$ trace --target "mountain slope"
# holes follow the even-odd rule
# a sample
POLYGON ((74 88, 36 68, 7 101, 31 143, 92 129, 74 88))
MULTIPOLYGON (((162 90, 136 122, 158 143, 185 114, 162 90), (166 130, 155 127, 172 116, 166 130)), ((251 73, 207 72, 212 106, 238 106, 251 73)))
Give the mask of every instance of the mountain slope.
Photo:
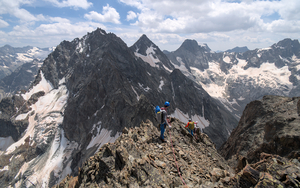
POLYGON ((78 168, 105 143, 114 141, 121 135, 121 131, 126 127, 134 127, 139 125, 141 121, 148 119, 155 123, 154 106, 163 104, 167 99, 171 104, 168 112, 171 116, 194 117, 206 123, 200 127, 211 129, 211 139, 219 146, 227 139, 228 135, 227 129, 233 129, 237 123, 228 111, 218 104, 198 85, 185 77, 179 70, 175 70, 171 73, 151 66, 140 58, 136 57, 134 53, 122 40, 112 33, 107 33, 99 28, 81 38, 77 38, 72 41, 63 41, 45 60, 29 90, 24 93, 12 97, 18 98, 19 102, 10 98, 6 99, 11 102, 7 104, 1 102, 0 106, 9 106, 10 110, 2 111, 1 116, 7 123, 7 131, 0 136, 8 140, 10 136, 14 138, 16 142, 9 146, 5 151, 1 152, 1 158, 10 160, 0 161, 3 169, 0 181, 4 186, 10 184, 17 187, 28 186, 34 184, 49 187, 59 182, 68 174, 74 175, 78 172, 78 168), (223 125, 222 129, 218 128, 219 123, 223 125), (12 135, 11 130, 18 130, 12 135))

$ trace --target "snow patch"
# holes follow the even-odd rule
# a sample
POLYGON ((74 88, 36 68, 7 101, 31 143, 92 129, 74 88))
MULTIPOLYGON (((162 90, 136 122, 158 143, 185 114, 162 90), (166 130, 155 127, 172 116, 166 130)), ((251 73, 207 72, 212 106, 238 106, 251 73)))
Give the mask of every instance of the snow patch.
POLYGON ((160 80, 159 90, 160 89, 161 91, 164 84, 164 81, 162 80, 160 80))
MULTIPOLYGON (((65 109, 68 97, 68 91, 65 85, 63 85, 64 79, 60 80, 61 85, 56 89, 53 89, 51 85, 44 77, 42 71, 41 73, 42 78, 40 83, 27 93, 23 95, 23 99, 28 99, 34 93, 38 91, 45 91, 45 95, 40 97, 36 103, 29 106, 32 110, 28 113, 19 115, 18 118, 20 119, 30 114, 28 117, 28 126, 21 139, 9 146, 6 150, 6 155, 10 154, 18 147, 24 144, 26 138, 30 137, 30 143, 31 145, 35 143, 38 145, 47 144, 51 144, 50 148, 47 153, 38 156, 31 161, 24 164, 21 168, 16 177, 20 174, 24 174, 27 170, 33 173, 28 178, 31 182, 42 187, 48 187, 49 179, 52 172, 61 181, 66 175, 71 173, 70 165, 71 159, 71 154, 73 150, 78 148, 78 143, 73 141, 71 142, 67 139, 61 126, 64 118, 63 114, 65 109)), ((24 182, 27 186, 31 186, 28 182, 24 182)), ((22 179, 16 184, 21 184, 22 179)))
POLYGON ((142 84, 138 83, 141 88, 145 91, 147 92, 151 89, 147 86, 145 89, 142 84))
POLYGON ((9 169, 9 167, 8 166, 4 166, 1 170, 0 168, 0 172, 4 171, 8 171, 9 169))
POLYGON ((42 71, 40 71, 41 79, 41 81, 35 86, 24 94, 22 94, 22 97, 27 101, 32 95, 33 94, 38 92, 43 91, 46 93, 50 92, 49 91, 53 89, 53 87, 51 83, 47 80, 46 80, 42 71))
POLYGON ((8 147, 14 143, 14 141, 12 137, 10 136, 8 137, 0 137, 0 151, 5 151, 8 147))
POLYGON ((134 88, 135 87, 131 86, 132 88, 132 89, 136 95, 137 97, 138 102, 140 98, 138 94, 134 88))
POLYGON ((175 68, 180 70, 184 75, 189 75, 189 72, 185 65, 185 63, 183 62, 181 57, 176 57, 176 59, 180 64, 180 66, 179 66, 175 64, 174 63, 175 68))
POLYGON ((21 114, 20 114, 14 119, 17 121, 24 120, 28 115, 31 111, 27 112, 29 113, 21 114))
POLYGON ((145 56, 137 52, 140 49, 135 50, 137 51, 135 52, 134 53, 136 57, 140 57, 143 61, 148 63, 153 67, 157 67, 156 63, 160 62, 160 60, 153 55, 155 55, 155 51, 153 51, 157 49, 155 48, 151 45, 148 49, 147 47, 146 53, 147 55, 145 56))
MULTIPOLYGON (((201 129, 201 130, 205 128, 206 127, 208 127, 210 123, 209 122, 209 121, 205 119, 205 118, 200 115, 198 115, 196 114, 191 117, 187 116, 189 115, 182 112, 182 111, 177 108, 176 108, 174 112, 170 116, 174 117, 187 124, 187 123, 190 117, 194 122, 198 121, 198 125, 197 123, 196 127, 201 129)), ((204 111, 204 108, 203 109, 204 111)))
POLYGON ((229 64, 231 63, 231 60, 229 56, 225 56, 224 58, 223 56, 223 61, 229 64))
POLYGON ((110 130, 104 129, 104 127, 101 131, 101 123, 102 122, 98 123, 97 132, 97 134, 93 136, 89 144, 86 149, 88 149, 94 147, 98 147, 96 151, 98 151, 102 146, 103 145, 109 142, 111 143, 115 142, 115 141, 121 134, 121 132, 119 132, 113 137, 110 136, 112 131, 110 130))
POLYGON ((266 47, 268 48, 264 48, 258 49, 257 53, 264 51, 267 51, 273 49, 270 47, 266 47))
POLYGON ((292 83, 288 80, 291 73, 288 68, 288 65, 281 68, 277 68, 274 63, 268 63, 270 62, 262 63, 259 68, 251 67, 246 70, 245 71, 243 67, 248 63, 244 60, 238 59, 238 64, 232 66, 227 75, 221 69, 219 63, 215 62, 209 62, 209 67, 211 68, 201 71, 195 67, 191 67, 192 73, 197 79, 201 81, 200 83, 205 90, 214 98, 226 98, 228 97, 226 93, 227 81, 233 80, 237 80, 239 78, 248 83, 251 79, 252 84, 262 87, 270 87, 276 89, 282 87, 282 85, 288 86, 288 91, 285 91, 287 95, 293 87, 292 83), (221 78, 221 82, 217 83, 212 81, 211 78, 215 76, 217 76, 220 81, 221 78))
POLYGON ((241 97, 240 97, 236 100, 240 100, 241 101, 246 99, 242 97, 241 97))

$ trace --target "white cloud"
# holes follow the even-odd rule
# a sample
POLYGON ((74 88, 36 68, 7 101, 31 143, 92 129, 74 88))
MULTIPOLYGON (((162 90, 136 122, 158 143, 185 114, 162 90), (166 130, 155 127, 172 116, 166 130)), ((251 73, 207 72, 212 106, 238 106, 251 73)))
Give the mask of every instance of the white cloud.
MULTIPOLYGON (((276 29, 275 25, 290 25, 298 23, 296 22, 290 22, 290 20, 300 20, 300 15, 299 11, 300 7, 300 0, 266 1, 243 0, 239 2, 230 0, 226 1, 214 0, 204 0, 200 1, 196 0, 187 1, 175 0, 120 0, 121 2, 134 7, 140 10, 140 14, 137 14, 138 21, 134 24, 145 32, 161 32, 184 33, 195 33, 224 32, 242 30, 262 31, 271 29, 280 32, 279 27, 276 29), (282 21, 274 20, 272 25, 269 25, 262 20, 262 16, 269 16, 275 13, 279 14, 282 18, 282 21), (279 24, 278 22, 285 22, 279 24)), ((298 27, 292 27, 292 32, 298 32, 298 27)))
POLYGON ((91 22, 78 22, 73 24, 66 19, 55 17, 57 18, 48 18, 54 23, 46 24, 42 24, 36 28, 31 28, 26 25, 19 25, 14 27, 12 31, 4 35, 2 35, 0 31, 1 36, 6 36, 4 38, 0 37, 0 42, 5 43, 9 42, 12 46, 25 46, 25 44, 40 47, 50 47, 58 45, 61 41, 66 40, 72 41, 75 38, 80 38, 90 32, 94 31, 98 27, 103 29, 107 29, 105 26, 99 23, 91 22), (3 40, 7 38, 11 39, 9 41, 3 40), (61 20, 61 22, 57 21, 61 20))
POLYGON ((3 28, 9 26, 9 24, 5 21, 0 19, 0 28, 3 28))
POLYGON ((29 0, 1 0, 0 3, 0 15, 3 14, 9 14, 19 19, 23 22, 37 21, 39 19, 37 18, 29 12, 27 10, 20 8, 21 5, 30 4, 33 2, 29 0))
POLYGON ((98 13, 94 11, 89 12, 89 14, 85 14, 84 16, 86 19, 93 20, 101 22, 109 22, 117 24, 118 24, 122 23, 118 20, 120 20, 120 16, 118 12, 114 8, 110 7, 107 3, 107 6, 104 6, 103 9, 102 14, 98 13))
POLYGON ((60 7, 74 7, 76 9, 80 8, 87 9, 93 5, 92 3, 87 1, 88 0, 64 0, 61 2, 58 0, 44 0, 47 1, 51 3, 55 6, 60 7))
POLYGON ((131 11, 129 11, 127 15, 127 20, 126 18, 127 21, 135 19, 137 16, 137 14, 135 12, 131 11))

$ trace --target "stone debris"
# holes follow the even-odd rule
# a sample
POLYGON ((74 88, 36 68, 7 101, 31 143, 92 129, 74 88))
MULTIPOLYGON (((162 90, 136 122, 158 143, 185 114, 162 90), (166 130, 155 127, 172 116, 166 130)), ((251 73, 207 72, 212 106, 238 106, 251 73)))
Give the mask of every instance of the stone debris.
POLYGON ((167 142, 163 142, 159 139, 160 131, 149 121, 144 122, 138 127, 123 130, 123 134, 113 143, 107 143, 93 156, 89 158, 79 170, 78 176, 74 177, 67 177, 55 187, 57 188, 70 187, 141 187, 160 187, 164 188, 173 187, 224 187, 223 183, 228 182, 230 178, 234 176, 234 171, 229 167, 227 163, 218 153, 214 145, 207 135, 198 131, 193 138, 184 127, 186 125, 176 119, 171 119, 172 124, 172 128, 166 130, 165 135, 167 142), (173 158, 175 153, 176 161, 173 158))

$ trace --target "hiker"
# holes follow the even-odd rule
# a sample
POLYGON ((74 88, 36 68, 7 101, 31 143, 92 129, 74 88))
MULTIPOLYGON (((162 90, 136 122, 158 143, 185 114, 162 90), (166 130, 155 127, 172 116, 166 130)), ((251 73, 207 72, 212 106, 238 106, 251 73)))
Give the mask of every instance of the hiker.
POLYGON ((194 133, 195 124, 191 119, 190 117, 189 121, 185 127, 185 128, 188 127, 188 130, 191 135, 194 136, 193 132, 194 133))
POLYGON ((161 132, 160 139, 164 142, 165 142, 164 138, 164 134, 166 127, 166 125, 168 125, 170 129, 171 127, 168 122, 167 119, 167 110, 170 105, 170 104, 167 100, 164 105, 164 107, 160 108, 161 110, 161 121, 160 128, 161 132))

